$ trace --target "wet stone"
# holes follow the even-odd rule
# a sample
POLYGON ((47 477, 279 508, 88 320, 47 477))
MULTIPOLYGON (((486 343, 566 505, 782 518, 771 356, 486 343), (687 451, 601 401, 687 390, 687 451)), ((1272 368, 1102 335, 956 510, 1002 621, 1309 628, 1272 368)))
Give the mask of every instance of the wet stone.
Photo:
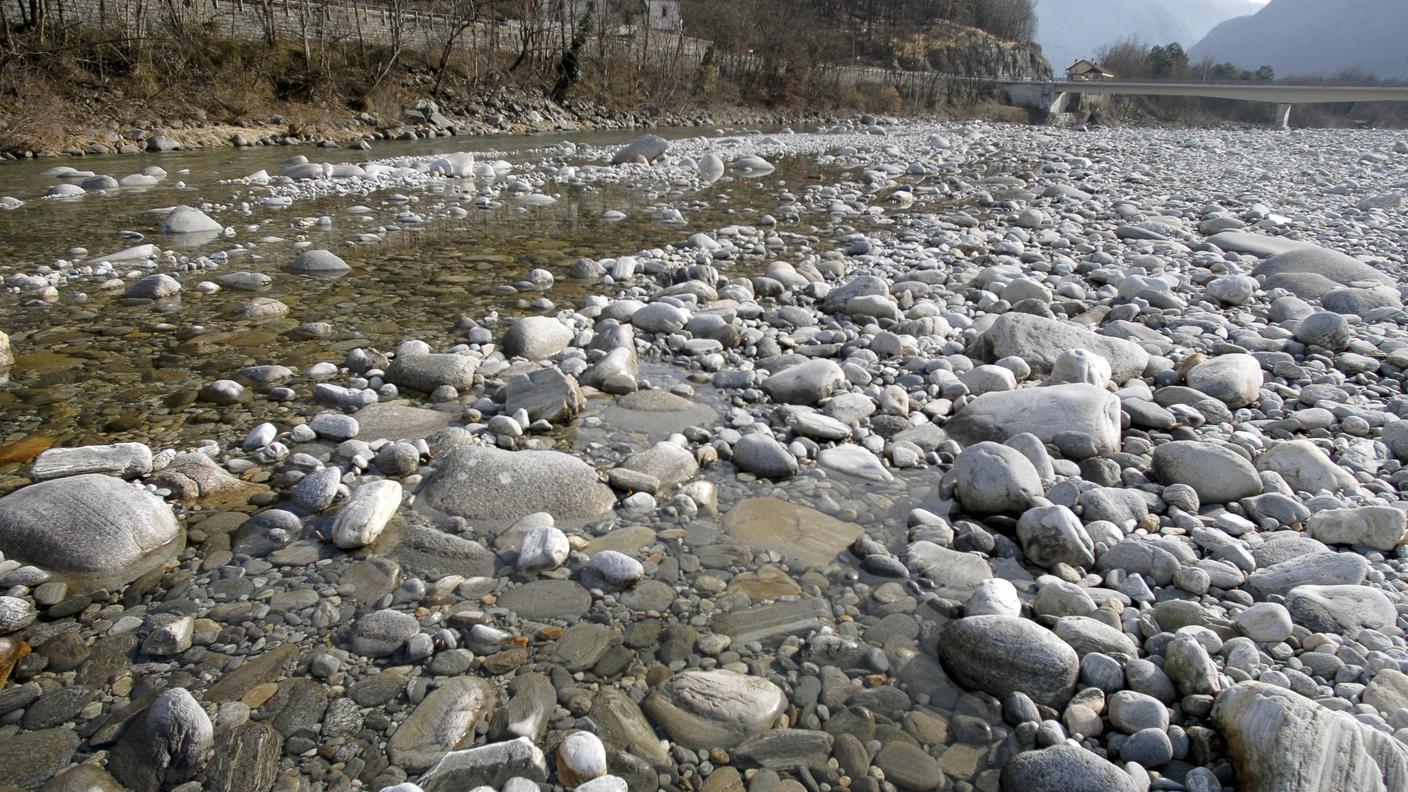
POLYGON ((61 725, 75 718, 80 712, 93 698, 92 690, 82 686, 75 686, 58 690, 41 698, 27 708, 23 721, 26 729, 37 730, 46 729, 61 725))
POLYGON ((500 598, 499 605, 518 614, 522 618, 540 620, 573 620, 585 615, 591 606, 591 594, 578 583, 568 580, 538 580, 511 589, 500 598))
POLYGON ((30 789, 38 787, 69 763, 80 742, 79 737, 70 730, 62 729, 44 729, 23 732, 0 743, 0 777, 7 783, 30 789))

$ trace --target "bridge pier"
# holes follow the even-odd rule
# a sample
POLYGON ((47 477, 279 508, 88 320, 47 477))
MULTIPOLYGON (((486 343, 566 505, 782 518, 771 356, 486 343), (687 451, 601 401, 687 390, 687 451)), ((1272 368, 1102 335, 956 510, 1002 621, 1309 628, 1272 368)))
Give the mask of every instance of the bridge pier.
POLYGON ((1288 103, 1278 104, 1275 116, 1276 128, 1284 130, 1289 129, 1289 119, 1292 105, 1288 103))

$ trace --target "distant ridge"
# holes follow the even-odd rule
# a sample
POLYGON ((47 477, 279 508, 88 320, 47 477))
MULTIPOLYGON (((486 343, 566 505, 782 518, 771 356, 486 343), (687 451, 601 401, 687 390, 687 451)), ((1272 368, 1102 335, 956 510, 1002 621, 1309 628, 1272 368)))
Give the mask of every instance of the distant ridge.
POLYGON ((1209 56, 1216 62, 1229 61, 1247 70, 1270 64, 1279 77, 1315 75, 1332 76, 1349 69, 1358 69, 1385 79, 1403 79, 1408 61, 1408 0, 1274 0, 1254 16, 1227 20, 1213 29, 1189 53, 1195 63, 1209 56))

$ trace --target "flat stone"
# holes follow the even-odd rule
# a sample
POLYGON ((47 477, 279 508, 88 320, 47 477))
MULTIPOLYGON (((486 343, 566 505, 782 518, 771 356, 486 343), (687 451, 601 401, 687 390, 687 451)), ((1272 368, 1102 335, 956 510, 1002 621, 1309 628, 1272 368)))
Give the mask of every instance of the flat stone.
POLYGON ((670 677, 648 697, 643 708, 647 715, 677 743, 692 749, 733 748, 748 738, 766 731, 786 706, 786 698, 782 691, 767 680, 723 670, 709 671, 685 671, 670 677))
POLYGON ((863 533, 862 526, 841 521, 808 507, 769 497, 745 499, 726 514, 723 521, 724 528, 737 539, 756 549, 771 550, 808 565, 818 567, 826 565, 863 533))
POLYGON ((451 413, 412 406, 409 402, 393 401, 372 404, 362 408, 353 415, 359 426, 358 438, 369 443, 381 439, 396 440, 413 440, 427 437, 450 425, 452 418, 451 413))
POLYGON ((486 680, 470 677, 458 677, 447 680, 428 695, 396 729, 387 744, 388 754, 393 763, 413 773, 429 768, 471 735, 482 716, 494 706, 495 697, 493 689, 486 680))
POLYGON ((875 765, 884 771, 886 779, 905 789, 916 790, 932 790, 940 788, 944 777, 937 761, 919 746, 899 740, 894 740, 884 744, 874 760, 875 765))
POLYGON ((69 763, 80 742, 73 730, 55 728, 22 732, 0 743, 0 779, 4 779, 5 783, 28 789, 37 788, 69 763))
POLYGON ((500 788, 511 779, 520 777, 536 783, 546 782, 547 776, 546 760, 541 751, 526 738, 518 738, 510 741, 450 752, 421 776, 417 783, 422 792, 462 792, 480 787, 500 788))
POLYGON ((496 563, 494 554, 478 542, 423 525, 416 525, 407 529, 395 546, 387 551, 393 557, 404 567, 430 579, 436 579, 449 575, 458 575, 464 577, 488 577, 494 574, 496 563))
POLYGON ((938 653, 946 671, 967 688, 980 690, 998 697, 1013 692, 1023 692, 1038 703, 1057 708, 1062 706, 1070 699, 1077 677, 1079 662, 1076 652, 1052 632, 1030 621, 1016 617, 989 615, 952 620, 945 625, 938 643, 938 653))
POLYGON ((591 606, 592 597, 588 591, 575 581, 567 580, 545 579, 530 582, 509 590, 499 598, 498 605, 516 613, 522 618, 531 620, 552 619, 575 620, 586 614, 591 606))
POLYGON ((593 518, 609 512, 615 504, 615 497, 610 488, 600 482, 596 470, 578 458, 556 451, 524 451, 510 452, 483 446, 463 446, 450 452, 431 476, 422 493, 423 501, 436 510, 471 520, 512 521, 537 512, 547 512, 559 520, 593 518))
POLYGON ((815 597, 736 610, 720 617, 713 623, 716 631, 730 636, 736 644, 756 641, 767 643, 787 636, 808 633, 832 621, 831 606, 824 600, 815 597))
POLYGON ((1014 757, 1001 771, 999 784, 1001 792, 1102 792, 1137 792, 1141 789, 1127 773, 1094 753, 1072 745, 1062 744, 1038 750, 1023 752, 1014 757))

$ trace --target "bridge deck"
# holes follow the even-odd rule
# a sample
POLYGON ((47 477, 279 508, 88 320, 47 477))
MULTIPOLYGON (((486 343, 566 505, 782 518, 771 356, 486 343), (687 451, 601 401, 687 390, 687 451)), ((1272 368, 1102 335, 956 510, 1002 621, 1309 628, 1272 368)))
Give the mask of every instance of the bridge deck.
POLYGON ((1061 80, 1044 83, 1030 81, 1010 82, 1006 85, 1050 85, 1054 93, 1109 94, 1129 94, 1163 96, 1191 96, 1288 104, 1382 101, 1408 101, 1408 86, 1301 85, 1272 83, 1187 83, 1109 80, 1105 81, 1070 81, 1061 80))

